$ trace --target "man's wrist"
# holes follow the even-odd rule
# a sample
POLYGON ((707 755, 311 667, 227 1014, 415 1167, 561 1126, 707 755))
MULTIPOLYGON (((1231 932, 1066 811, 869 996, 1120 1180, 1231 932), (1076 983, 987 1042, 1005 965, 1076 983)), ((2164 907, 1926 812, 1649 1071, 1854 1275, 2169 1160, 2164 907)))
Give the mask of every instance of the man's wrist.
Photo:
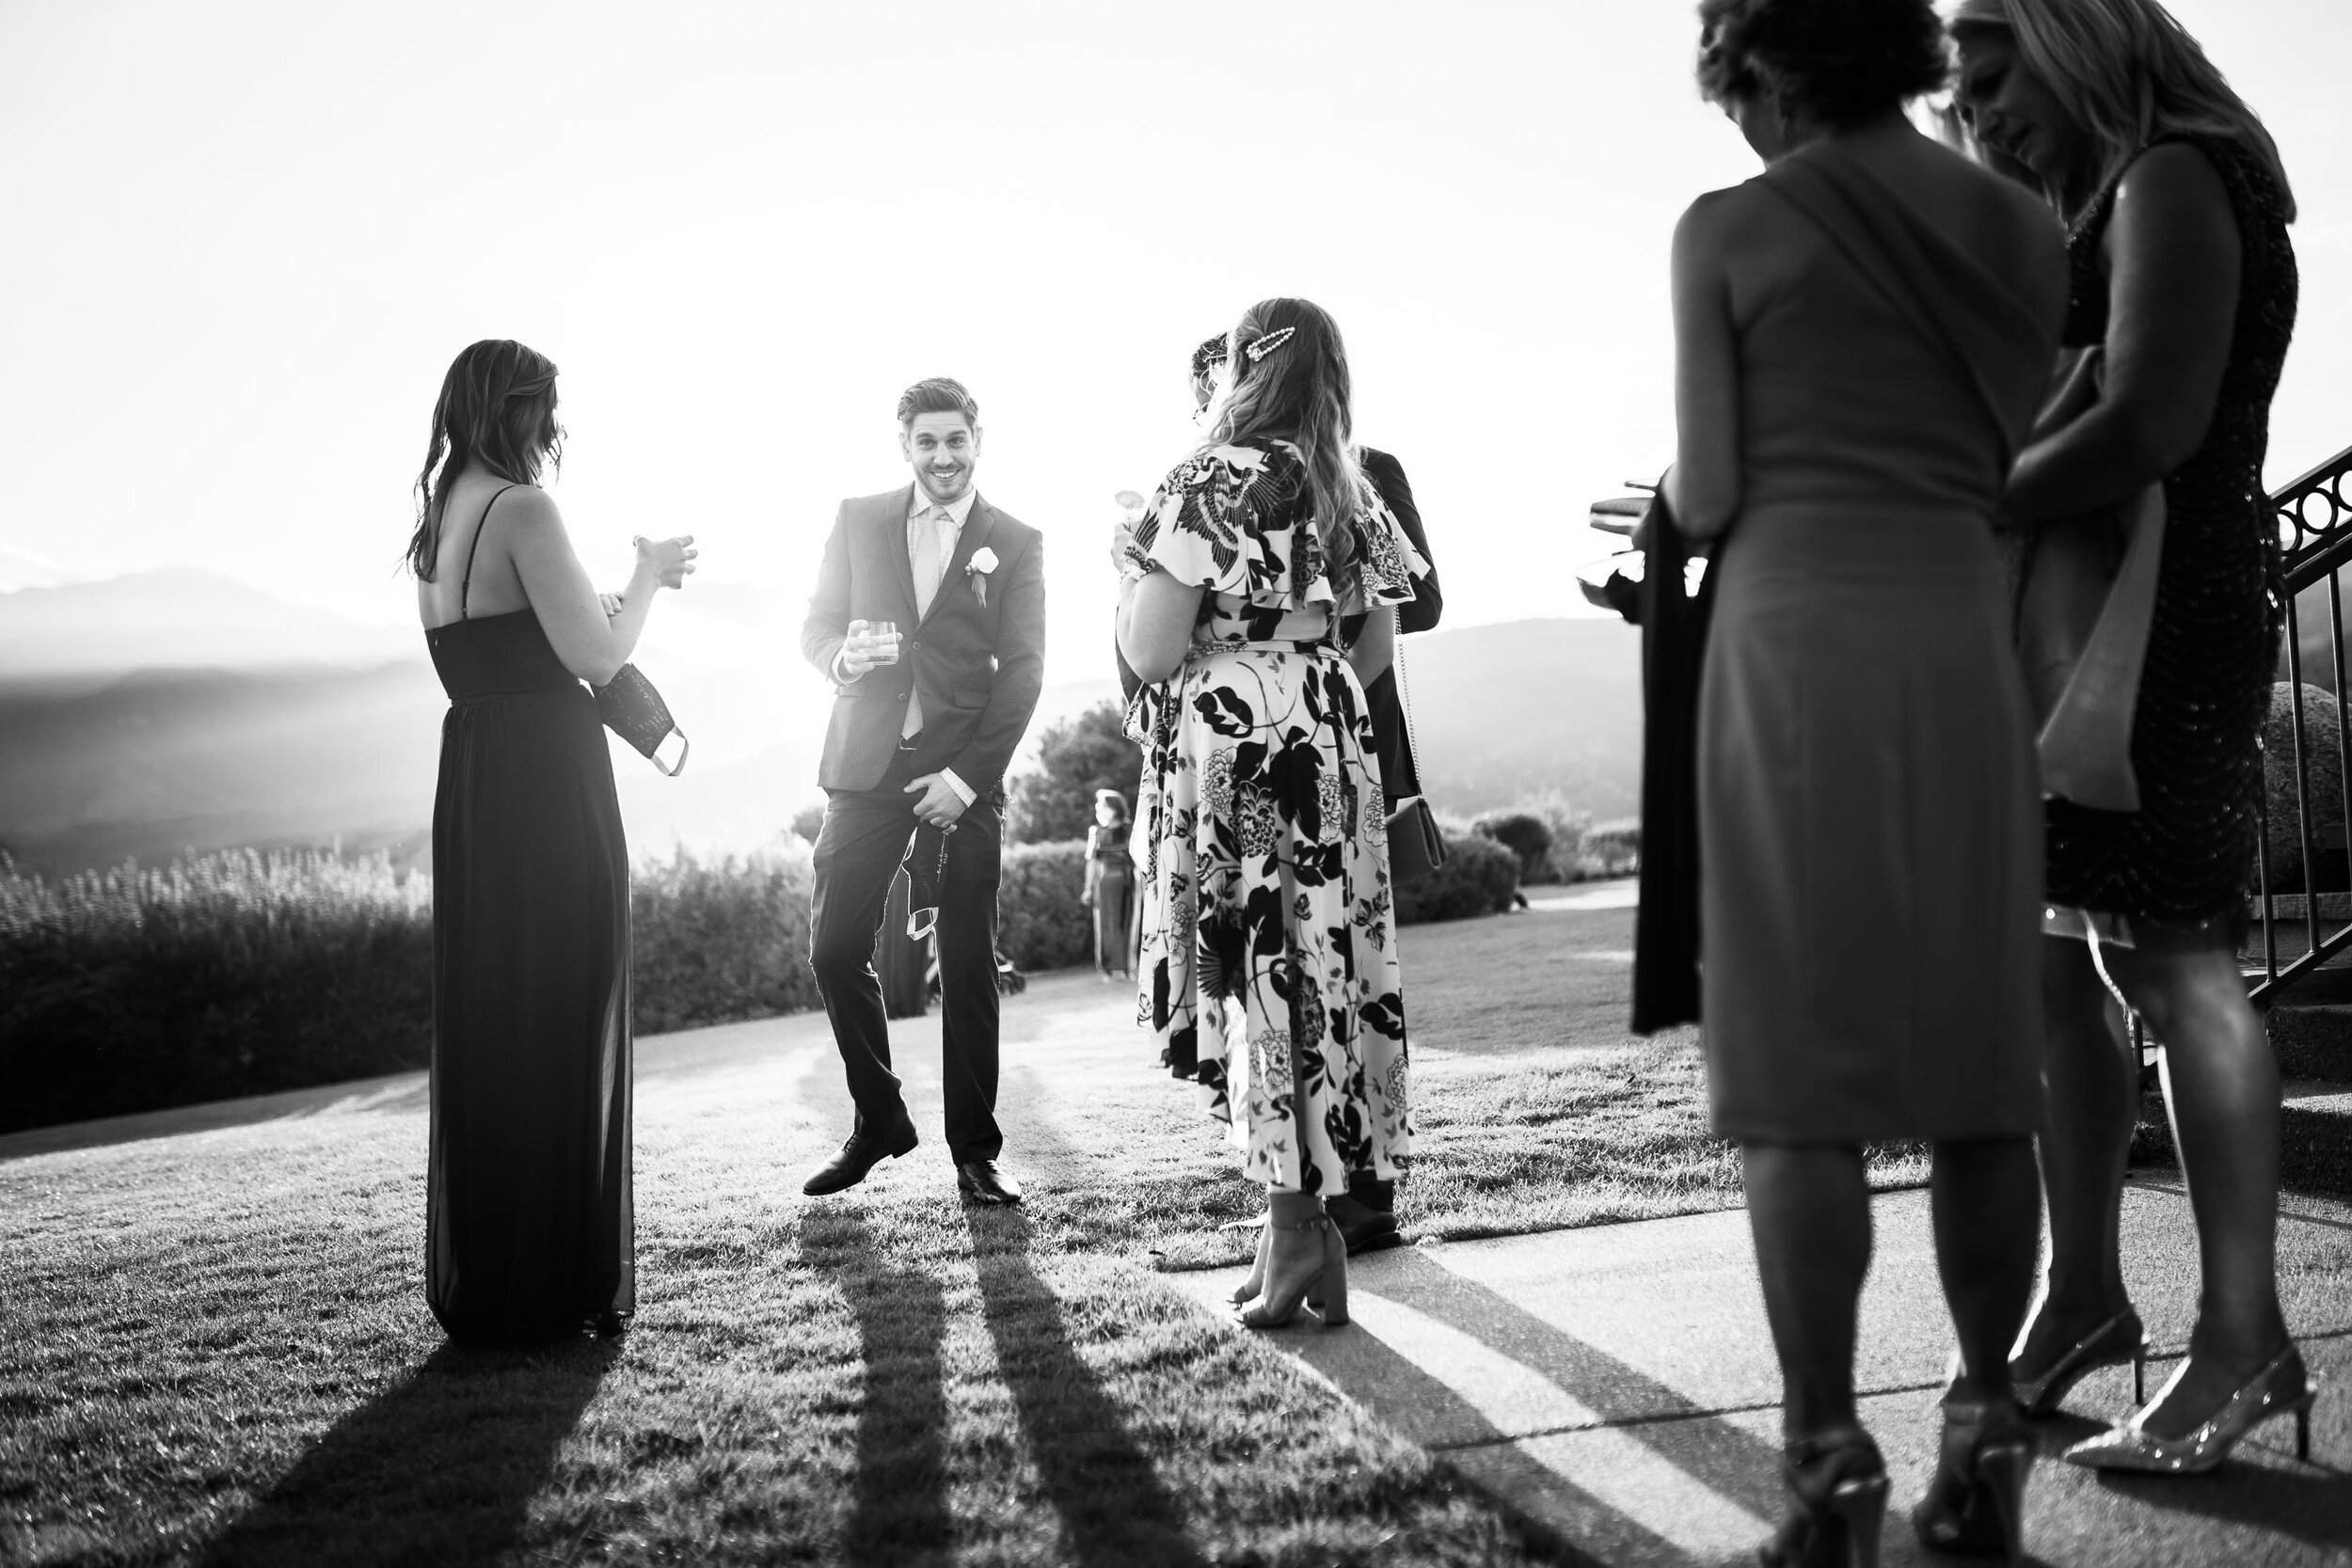
POLYGON ((940 771, 940 776, 959 797, 967 808, 974 804, 977 800, 977 793, 951 768, 943 768, 940 771))
POLYGON ((849 673, 846 662, 847 649, 846 645, 837 650, 832 663, 832 673, 837 684, 850 684, 861 678, 865 672, 849 673))

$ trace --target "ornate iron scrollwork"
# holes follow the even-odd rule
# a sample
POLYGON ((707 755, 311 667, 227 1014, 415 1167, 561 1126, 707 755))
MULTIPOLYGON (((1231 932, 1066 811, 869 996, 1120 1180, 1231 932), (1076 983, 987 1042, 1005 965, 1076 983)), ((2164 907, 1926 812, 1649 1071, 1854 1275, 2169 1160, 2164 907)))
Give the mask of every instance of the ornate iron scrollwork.
POLYGON ((2308 586, 2328 569, 2312 563, 2320 553, 2352 539, 2352 449, 2346 450, 2269 496, 2277 520, 2286 584, 2291 592, 2308 586))

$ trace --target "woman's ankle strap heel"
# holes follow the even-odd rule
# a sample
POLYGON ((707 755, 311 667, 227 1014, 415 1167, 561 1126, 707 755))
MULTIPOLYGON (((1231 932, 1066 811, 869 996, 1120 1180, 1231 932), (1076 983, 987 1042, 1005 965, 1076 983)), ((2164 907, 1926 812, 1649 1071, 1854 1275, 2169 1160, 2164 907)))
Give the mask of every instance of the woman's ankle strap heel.
POLYGON ((1851 1428, 1790 1443, 1784 1451, 1783 1471, 1791 1510, 1779 1533, 1758 1550, 1763 1568, 1878 1568, 1889 1482, 1878 1448, 1863 1431, 1851 1428))
MULTIPOLYGON (((1337 1226, 1326 1213, 1297 1222, 1277 1222, 1269 1216, 1264 1223, 1265 1231, 1322 1232, 1321 1260, 1288 1307, 1277 1312, 1261 1294, 1258 1307, 1244 1309, 1242 1320, 1248 1326, 1272 1328, 1289 1323, 1301 1304, 1319 1316, 1325 1327, 1343 1326, 1348 1321, 1345 1242, 1337 1226)), ((1262 1290, 1271 1287, 1272 1263, 1269 1259, 1262 1290)))
POLYGON ((2018 1406, 2008 1400, 1947 1401, 1942 1407, 1943 1425, 1937 1471, 1928 1492, 1912 1514, 1915 1531, 1921 1544, 1937 1551, 1997 1554, 2010 1565, 2023 1562, 2024 1496, 2035 1453, 2034 1442, 2018 1406))

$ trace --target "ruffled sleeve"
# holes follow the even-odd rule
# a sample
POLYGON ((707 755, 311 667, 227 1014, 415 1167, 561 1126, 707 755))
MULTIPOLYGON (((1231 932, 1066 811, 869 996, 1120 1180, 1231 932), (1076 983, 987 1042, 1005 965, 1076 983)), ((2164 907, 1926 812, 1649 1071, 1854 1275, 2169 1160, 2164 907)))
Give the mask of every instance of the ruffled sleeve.
POLYGON ((1154 493, 1143 519, 1136 526, 1128 553, 1129 567, 1139 575, 1157 569, 1168 571, 1182 583, 1236 596, 1249 596, 1263 589, 1266 574, 1251 565, 1267 556, 1263 527, 1279 479, 1265 453, 1250 448, 1223 446, 1200 451, 1173 469, 1154 493))
POLYGON ((1348 592, 1340 597, 1343 614, 1361 613, 1375 606, 1403 604, 1415 598, 1412 578, 1427 574, 1431 568, 1386 505, 1367 483, 1367 503, 1351 520, 1356 557, 1348 592))
POLYGON ((1266 450, 1224 445, 1199 453, 1173 470, 1156 492, 1133 534, 1126 562, 1137 576, 1163 569, 1182 582, 1261 606, 1298 610, 1321 603, 1345 613, 1412 599, 1411 578, 1429 568, 1375 489, 1367 483, 1364 505, 1351 521, 1350 561, 1335 584, 1322 539, 1312 526, 1305 466, 1285 444, 1266 450))

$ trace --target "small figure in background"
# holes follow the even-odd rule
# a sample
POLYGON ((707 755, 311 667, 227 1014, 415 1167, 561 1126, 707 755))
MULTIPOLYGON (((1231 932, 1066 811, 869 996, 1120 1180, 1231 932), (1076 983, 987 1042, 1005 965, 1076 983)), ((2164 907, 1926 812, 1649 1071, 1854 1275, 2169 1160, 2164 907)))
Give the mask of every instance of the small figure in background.
POLYGON ((1117 790, 1105 788, 1096 791, 1096 826, 1089 831, 1084 902, 1093 914, 1095 961, 1104 982, 1132 978, 1130 911, 1134 879, 1128 840, 1131 831, 1126 801, 1117 790))

